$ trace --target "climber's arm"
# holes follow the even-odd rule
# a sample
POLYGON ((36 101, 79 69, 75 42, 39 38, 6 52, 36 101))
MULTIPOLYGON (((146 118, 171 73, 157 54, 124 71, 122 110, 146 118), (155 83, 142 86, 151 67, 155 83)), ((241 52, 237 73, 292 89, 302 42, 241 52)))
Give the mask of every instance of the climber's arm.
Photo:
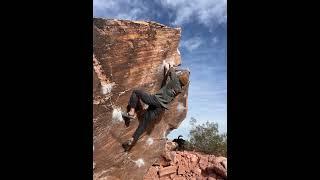
POLYGON ((164 70, 165 74, 163 82, 161 87, 162 87, 170 81, 178 81, 178 78, 177 71, 181 71, 181 70, 177 68, 179 67, 175 65, 171 66, 169 63, 167 67, 166 65, 164 70))
POLYGON ((172 68, 170 64, 166 64, 168 65, 164 66, 164 79, 163 79, 161 87, 162 87, 167 84, 170 79, 171 81, 171 75, 173 67, 172 68))
POLYGON ((167 73, 167 76, 171 77, 170 78, 170 80, 177 78, 176 69, 177 68, 173 66, 171 67, 170 67, 167 73))

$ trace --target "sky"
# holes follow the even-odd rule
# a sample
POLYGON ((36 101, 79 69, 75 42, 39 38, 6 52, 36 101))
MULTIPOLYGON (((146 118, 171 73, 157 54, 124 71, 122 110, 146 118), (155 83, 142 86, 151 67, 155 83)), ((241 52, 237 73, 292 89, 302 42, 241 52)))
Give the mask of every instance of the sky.
POLYGON ((179 47, 182 61, 182 67, 189 68, 191 72, 188 100, 188 110, 186 119, 180 124, 179 128, 172 131, 168 136, 169 140, 175 138, 179 135, 182 135, 184 139, 188 139, 191 127, 190 122, 191 117, 195 118, 198 124, 206 123, 206 121, 218 123, 220 133, 227 133, 227 47, 227 0, 130 0, 93 0, 93 13, 94 17, 153 21, 172 27, 182 27, 182 34, 179 47))

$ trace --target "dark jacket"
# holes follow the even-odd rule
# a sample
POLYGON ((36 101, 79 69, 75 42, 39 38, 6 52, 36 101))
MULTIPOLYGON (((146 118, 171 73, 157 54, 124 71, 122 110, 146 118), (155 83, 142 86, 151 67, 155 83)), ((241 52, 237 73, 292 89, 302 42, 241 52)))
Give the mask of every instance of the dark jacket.
POLYGON ((155 95, 155 96, 162 106, 163 107, 167 109, 170 102, 174 99, 176 95, 180 93, 182 89, 181 86, 179 79, 174 69, 175 68, 170 68, 167 75, 167 79, 165 84, 155 95))

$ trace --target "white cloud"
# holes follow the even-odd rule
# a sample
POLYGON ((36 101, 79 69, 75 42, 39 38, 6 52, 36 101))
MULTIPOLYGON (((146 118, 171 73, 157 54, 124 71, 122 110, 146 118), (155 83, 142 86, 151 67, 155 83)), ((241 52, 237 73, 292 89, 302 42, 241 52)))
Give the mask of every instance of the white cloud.
MULTIPOLYGON (((179 26, 189 22, 194 18, 200 23, 205 25, 208 27, 212 27, 212 25, 217 24, 226 23, 227 19, 227 0, 165 0, 160 0, 159 4, 166 9, 170 9, 174 11, 173 13, 166 11, 169 17, 175 17, 172 23, 179 26)), ((151 14, 160 17, 162 12, 153 12, 158 10, 156 10, 146 7, 146 2, 139 0, 93 0, 93 8, 94 16, 110 18, 114 18, 134 20, 143 19, 147 17, 151 14)), ((150 2, 153 3, 157 3, 159 2, 150 2)))
POLYGON ((199 22, 209 27, 211 27, 213 23, 219 23, 217 24, 226 23, 227 19, 227 0, 196 0, 198 1, 190 0, 161 0, 161 4, 166 7, 173 9, 176 11, 176 18, 173 23, 177 25, 181 25, 189 22, 192 18, 196 18, 199 22))
POLYGON ((213 44, 219 43, 218 42, 218 37, 216 36, 213 38, 212 39, 213 44))
POLYGON ((181 43, 181 47, 185 47, 187 50, 191 52, 192 51, 196 49, 202 44, 204 43, 202 42, 201 38, 197 37, 193 37, 195 38, 186 39, 188 40, 183 40, 181 43))
POLYGON ((138 0, 131 0, 133 1, 127 0, 93 0, 93 8, 94 16, 110 18, 125 19, 133 20, 137 20, 142 17, 143 13, 147 12, 148 8, 144 6, 143 2, 138 0))

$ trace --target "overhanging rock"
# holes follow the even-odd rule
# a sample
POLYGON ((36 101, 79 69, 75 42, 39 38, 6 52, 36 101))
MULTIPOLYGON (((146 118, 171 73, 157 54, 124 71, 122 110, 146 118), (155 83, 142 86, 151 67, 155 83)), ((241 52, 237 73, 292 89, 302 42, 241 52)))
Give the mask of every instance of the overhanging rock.
POLYGON ((129 153, 125 153, 120 144, 130 138, 139 124, 138 120, 131 122, 130 126, 126 127, 119 111, 125 111, 128 101, 133 89, 144 89, 146 92, 153 93, 160 89, 164 73, 164 64, 168 63, 177 65, 182 63, 178 49, 181 33, 180 28, 172 28, 153 22, 134 21, 93 18, 93 64, 94 68, 93 81, 93 96, 94 100, 93 109, 93 132, 94 152, 93 156, 94 164, 94 179, 142 179, 149 168, 165 150, 166 136, 171 130, 177 128, 181 122, 185 119, 187 111, 187 105, 188 87, 171 103, 169 111, 166 111, 156 124, 143 135, 129 153))

